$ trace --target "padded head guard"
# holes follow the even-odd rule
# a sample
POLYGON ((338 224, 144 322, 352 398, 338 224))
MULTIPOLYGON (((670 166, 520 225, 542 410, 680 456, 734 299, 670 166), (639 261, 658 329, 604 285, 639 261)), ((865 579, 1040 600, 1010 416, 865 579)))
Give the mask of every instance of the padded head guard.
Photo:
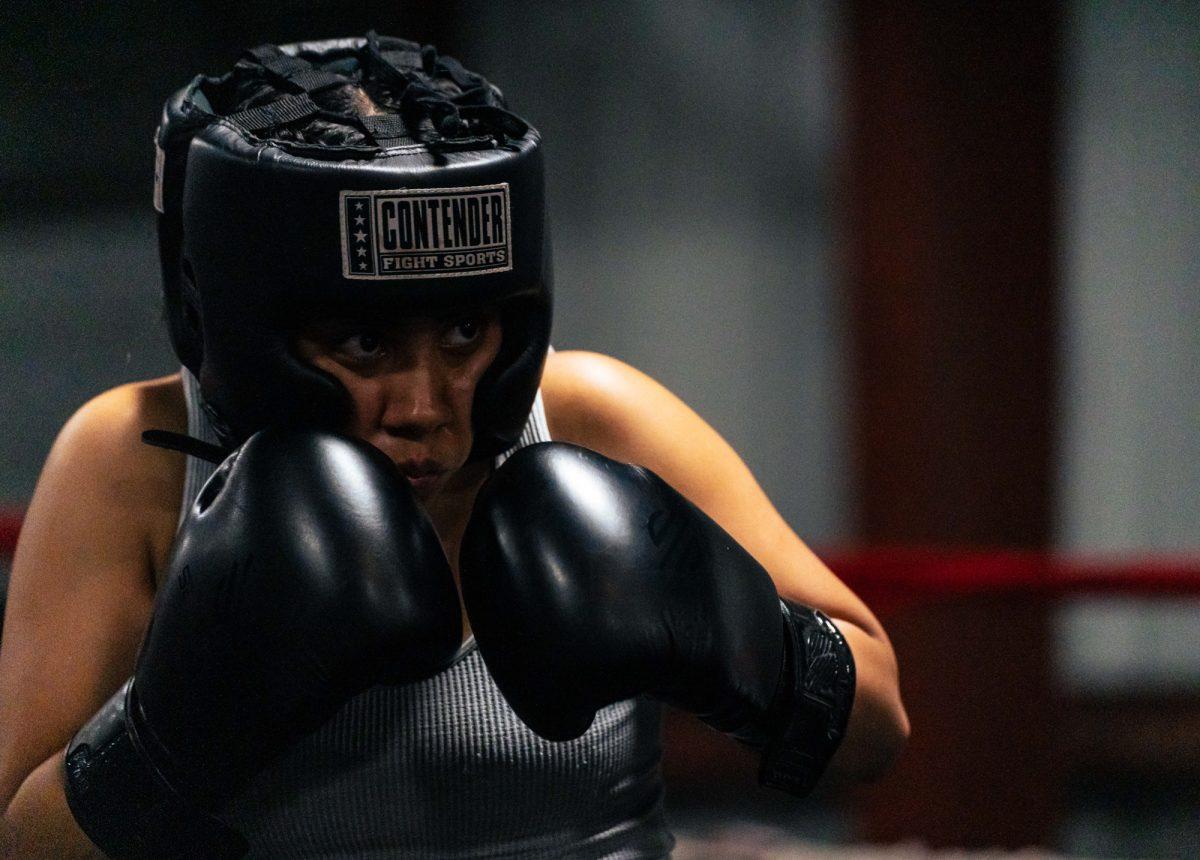
POLYGON ((364 38, 261 47, 248 52, 229 75, 197 78, 167 101, 158 133, 155 192, 165 301, 173 345, 181 361, 198 377, 207 410, 226 444, 236 444, 268 423, 296 421, 334 427, 349 413, 349 395, 333 377, 299 360, 291 342, 299 324, 326 316, 370 321, 488 305, 498 308, 504 329, 500 353, 477 387, 474 403, 475 458, 508 448, 519 435, 537 390, 550 336, 552 282, 545 217, 540 135, 506 108, 498 88, 430 47, 371 34, 364 38), (392 111, 368 116, 330 106, 329 93, 350 86, 392 111))

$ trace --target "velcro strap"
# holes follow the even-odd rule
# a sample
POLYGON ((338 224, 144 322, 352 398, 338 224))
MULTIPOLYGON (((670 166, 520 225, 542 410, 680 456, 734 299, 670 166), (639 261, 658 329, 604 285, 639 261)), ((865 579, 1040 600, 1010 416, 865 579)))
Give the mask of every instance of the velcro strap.
POLYGON ((469 71, 456 59, 452 57, 442 55, 437 58, 437 67, 453 80, 456 85, 462 90, 467 90, 482 85, 484 79, 477 74, 469 71))
POLYGON ((379 57, 397 71, 402 72, 421 67, 421 55, 419 51, 413 50, 380 50, 379 57))
POLYGON ((270 60, 279 57, 288 57, 277 45, 268 43, 244 50, 244 56, 256 63, 261 65, 270 60))
POLYGON ((255 55, 260 65, 268 71, 278 76, 286 78, 314 68, 310 62, 281 52, 273 55, 255 55))
POLYGON ((320 109, 306 92, 298 94, 286 96, 274 102, 226 116, 228 121, 249 132, 257 132, 301 120, 319 113, 320 109))
POLYGON ((361 116, 359 120, 363 128, 378 145, 383 146, 402 143, 412 142, 412 138, 401 116, 396 114, 376 114, 378 115, 361 116))
POLYGON ((241 858, 249 847, 237 832, 180 796, 145 757, 128 720, 128 700, 133 690, 131 678, 74 737, 65 756, 65 790, 68 807, 82 830, 107 856, 117 858, 187 858, 241 858))
POLYGON ((309 61, 283 53, 275 45, 265 45, 247 51, 254 61, 280 83, 301 91, 309 93, 350 82, 348 78, 340 74, 316 67, 309 61))
POLYGON ((761 784, 804 797, 811 792, 840 744, 845 733, 856 690, 856 671, 853 656, 843 635, 823 612, 780 599, 786 634, 785 676, 782 683, 791 687, 790 698, 782 715, 782 725, 773 732, 763 751, 759 773, 761 784))
POLYGON ((286 76, 286 82, 307 93, 311 93, 336 86, 352 83, 351 79, 336 73, 320 69, 309 69, 286 76))

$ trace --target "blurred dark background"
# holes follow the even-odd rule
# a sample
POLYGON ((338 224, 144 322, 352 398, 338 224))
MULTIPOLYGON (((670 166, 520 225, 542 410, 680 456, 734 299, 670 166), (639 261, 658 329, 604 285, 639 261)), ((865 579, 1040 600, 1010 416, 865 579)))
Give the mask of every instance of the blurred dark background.
MULTIPOLYGON (((58 428, 87 397, 122 382, 174 370, 161 320, 151 197, 154 128, 163 99, 197 73, 226 70, 245 46, 377 31, 435 44, 497 83, 546 137, 558 284, 555 345, 609 352, 651 373, 686 399, 736 446, 795 530, 823 551, 904 546, 1113 558, 1126 567, 1170 555, 1192 564, 1200 547, 1200 91, 1200 4, 1095 2, 977 4, 837 2, 380 3, 9 3, 0 12, 6 61, 0 68, 0 505, 23 509, 58 428)), ((798 808, 754 796, 704 805, 722 792, 683 781, 677 815, 702 843, 728 822, 758 822, 807 841, 920 839, 937 846, 1037 845, 1092 857, 1200 855, 1200 731, 1194 731, 1200 686, 1200 610, 1194 598, 1150 594, 942 605, 885 620, 897 641, 916 728, 914 760, 873 798, 828 797, 798 808), (1117 748, 1096 733, 1115 723, 1155 725, 1144 767, 1097 754, 1083 764, 1055 766, 1039 789, 1014 778, 985 790, 975 767, 1014 772, 1048 759, 1058 738, 1033 716, 1047 701, 1068 724, 1097 724, 1080 748, 1117 748), (939 662, 951 651, 966 662, 944 675, 979 691, 939 689, 939 662), (941 816, 898 803, 906 782, 942 812, 941 816), (1001 715, 995 705, 1033 672, 1038 683, 1001 715), (962 747, 1004 746, 991 761, 959 759, 962 747), (1038 810, 1024 831, 1010 820, 1023 802, 1038 810), (958 732, 966 725, 996 725, 992 736, 958 732)))

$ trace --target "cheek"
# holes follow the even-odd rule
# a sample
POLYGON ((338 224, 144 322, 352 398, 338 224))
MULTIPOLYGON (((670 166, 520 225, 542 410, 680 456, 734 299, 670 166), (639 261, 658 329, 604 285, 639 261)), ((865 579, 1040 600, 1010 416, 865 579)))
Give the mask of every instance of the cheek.
POLYGON ((499 351, 499 340, 497 336, 494 343, 490 343, 473 355, 450 375, 450 386, 456 414, 465 422, 469 423, 476 392, 482 379, 494 361, 499 351))
POLYGON ((486 366, 485 364, 482 369, 472 365, 466 368, 462 368, 459 373, 453 375, 450 381, 449 390, 457 414, 464 418, 469 417, 478 383, 486 366))
POLYGON ((472 394, 483 377, 495 361, 498 356, 501 343, 498 329, 496 329, 481 349, 474 355, 465 367, 467 382, 472 394))
POLYGON ((381 409, 384 397, 374 387, 360 382, 347 385, 345 381, 341 382, 349 394, 351 409, 349 421, 354 426, 366 426, 381 409))
POLYGON ((313 361, 314 365, 328 373, 335 379, 347 393, 351 412, 346 416, 343 429, 353 434, 368 426, 373 415, 378 412, 383 399, 379 385, 371 380, 363 378, 349 372, 335 362, 327 362, 313 361))
POLYGON ((497 358, 500 352, 502 344, 502 331, 499 323, 489 326, 483 343, 475 356, 478 376, 482 376, 497 358))

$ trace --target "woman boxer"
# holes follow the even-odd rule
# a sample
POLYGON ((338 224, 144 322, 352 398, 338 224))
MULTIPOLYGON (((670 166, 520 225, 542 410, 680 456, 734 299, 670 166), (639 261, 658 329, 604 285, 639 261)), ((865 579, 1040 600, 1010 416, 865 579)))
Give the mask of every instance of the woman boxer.
POLYGON ((124 386, 97 397, 68 422, 46 463, 15 558, 0 666, 0 774, 8 855, 238 856, 663 856, 672 844, 661 813, 657 699, 671 702, 762 750, 764 782, 802 795, 826 768, 843 779, 868 779, 884 770, 908 734, 892 649, 876 618, 785 525, 730 446, 668 390, 624 364, 592 353, 548 353, 551 295, 539 138, 486 81, 428 48, 376 36, 253 50, 222 78, 198 78, 168 102, 159 132, 156 192, 167 317, 183 374, 124 386), (140 444, 150 427, 202 440, 192 448, 223 466, 140 444))

